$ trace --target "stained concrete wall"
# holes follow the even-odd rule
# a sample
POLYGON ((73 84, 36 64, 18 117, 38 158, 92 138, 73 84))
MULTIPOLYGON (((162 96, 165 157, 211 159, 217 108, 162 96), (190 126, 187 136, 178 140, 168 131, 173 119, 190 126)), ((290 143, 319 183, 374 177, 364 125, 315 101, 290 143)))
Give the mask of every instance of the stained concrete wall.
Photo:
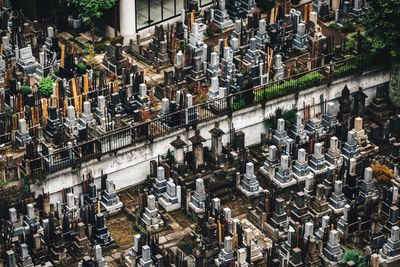
MULTIPOLYGON (((149 160, 156 160, 158 156, 166 153, 172 141, 179 135, 189 145, 188 138, 194 135, 194 130, 181 129, 174 132, 157 138, 151 143, 147 141, 120 150, 115 154, 102 155, 101 161, 95 160, 84 163, 81 168, 73 169, 69 168, 49 175, 45 181, 31 186, 31 190, 39 194, 43 190, 50 193, 52 202, 61 199, 61 191, 65 188, 74 187, 74 193, 78 195, 81 191, 80 183, 87 173, 91 172, 98 186, 100 186, 100 176, 102 171, 108 175, 109 179, 113 180, 118 190, 143 182, 149 173, 149 160)), ((291 95, 269 101, 263 110, 260 104, 234 112, 232 117, 225 116, 201 123, 197 126, 203 137, 207 139, 205 145, 211 147, 209 130, 213 128, 216 121, 220 122, 220 128, 226 133, 230 132, 232 127, 245 133, 245 145, 252 145, 260 142, 260 134, 265 131, 263 123, 265 117, 274 112, 278 108, 289 109, 296 108, 300 110, 303 106, 303 102, 307 105, 311 105, 314 101, 316 114, 322 113, 319 106, 321 93, 325 100, 333 101, 339 106, 337 100, 346 84, 352 93, 362 87, 368 96, 367 102, 371 100, 375 93, 376 86, 380 85, 389 81, 389 71, 376 70, 360 75, 356 75, 337 80, 333 84, 311 88, 300 93, 297 100, 291 95)), ((230 141, 230 134, 224 134, 223 139, 224 144, 230 141)), ((185 149, 190 150, 190 145, 185 149)))

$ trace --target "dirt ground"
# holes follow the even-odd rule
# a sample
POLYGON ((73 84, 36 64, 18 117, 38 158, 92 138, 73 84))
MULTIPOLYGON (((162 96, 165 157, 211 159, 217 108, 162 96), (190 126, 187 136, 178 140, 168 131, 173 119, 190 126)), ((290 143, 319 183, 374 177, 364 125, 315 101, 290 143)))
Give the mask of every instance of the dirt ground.
POLYGON ((136 233, 133 228, 134 222, 134 221, 130 219, 122 212, 120 213, 119 213, 117 217, 111 218, 108 221, 107 225, 110 232, 112 236, 122 249, 129 248, 133 243, 133 237, 136 233))

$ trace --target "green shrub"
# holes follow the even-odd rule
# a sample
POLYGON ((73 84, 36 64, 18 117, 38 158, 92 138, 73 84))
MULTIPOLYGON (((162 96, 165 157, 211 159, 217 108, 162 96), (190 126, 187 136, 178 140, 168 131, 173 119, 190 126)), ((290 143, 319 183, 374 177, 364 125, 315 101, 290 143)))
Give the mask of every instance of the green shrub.
POLYGON ((86 71, 86 67, 84 63, 80 63, 76 64, 77 69, 81 72, 85 72, 86 71))
POLYGON ((38 89, 41 96, 47 98, 51 96, 53 92, 53 82, 52 80, 49 76, 45 78, 40 82, 38 89))
POLYGON ((343 27, 339 24, 337 23, 333 23, 329 25, 329 28, 335 31, 336 31, 340 32, 342 28, 343 27))
POLYGON ((357 250, 349 249, 350 250, 346 250, 341 259, 340 264, 342 266, 344 266, 347 262, 351 261, 355 262, 357 267, 365 267, 368 265, 367 262, 367 257, 357 250))
POLYGON ((172 150, 168 149, 167 154, 165 156, 166 159, 171 162, 174 162, 175 158, 174 157, 174 152, 172 150))
POLYGON ((231 109, 233 110, 237 110, 242 109, 245 105, 244 101, 242 99, 238 102, 235 102, 231 104, 231 109))
POLYGON ((20 88, 20 92, 25 95, 27 95, 31 93, 32 91, 30 86, 26 85, 22 85, 20 88))
POLYGON ((14 112, 12 108, 10 107, 6 107, 5 112, 5 114, 7 118, 11 118, 14 114, 14 112))
POLYGON ((95 53, 97 54, 104 53, 106 49, 106 44, 104 43, 97 43, 99 44, 95 44, 94 49, 95 53))
POLYGON ((351 62, 351 63, 346 64, 339 67, 335 68, 333 72, 333 76, 334 78, 338 78, 346 76, 350 74, 359 69, 359 65, 355 62, 351 62))
POLYGON ((349 19, 343 19, 345 20, 341 21, 342 26, 341 31, 342 32, 347 33, 356 31, 355 30, 355 26, 353 22, 349 19))
POLYGON ((314 73, 309 73, 304 75, 297 79, 287 81, 282 83, 278 85, 274 85, 270 87, 266 87, 255 93, 255 97, 256 101, 264 100, 267 99, 271 99, 282 96, 292 93, 296 92, 298 90, 302 90, 316 86, 321 85, 323 81, 323 75, 317 72, 312 72, 314 73))
POLYGON ((296 117, 297 109, 288 110, 279 108, 277 108, 274 112, 268 115, 264 118, 264 126, 266 129, 271 128, 276 128, 277 121, 279 118, 283 118, 289 126, 290 125, 294 124, 296 121, 296 117))
POLYGON ((344 52, 347 53, 352 53, 355 47, 356 41, 356 33, 350 33, 346 38, 344 45, 344 52))
POLYGON ((317 72, 313 72, 304 75, 297 79, 298 89, 301 90, 309 88, 316 86, 321 85, 323 81, 323 77, 321 73, 317 72))
POLYGON ((124 37, 120 35, 118 36, 117 36, 113 38, 109 39, 109 43, 113 45, 117 45, 115 44, 120 43, 122 44, 124 39, 124 37))
POLYGON ((189 51, 189 47, 188 43, 184 42, 181 42, 180 45, 180 49, 182 52, 187 51, 189 51))
POLYGON ((333 23, 329 25, 329 28, 335 31, 337 31, 343 33, 347 33, 354 32, 355 30, 355 26, 352 21, 348 19, 344 19, 339 23, 333 23))

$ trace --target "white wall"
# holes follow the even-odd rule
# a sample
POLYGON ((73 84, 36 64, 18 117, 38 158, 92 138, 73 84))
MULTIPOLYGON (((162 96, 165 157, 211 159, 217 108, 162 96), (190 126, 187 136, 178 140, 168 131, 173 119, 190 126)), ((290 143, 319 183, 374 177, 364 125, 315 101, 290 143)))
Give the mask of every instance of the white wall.
MULTIPOLYGON (((162 155, 166 153, 169 147, 171 149, 170 143, 179 135, 189 145, 190 143, 188 138, 194 135, 194 129, 187 132, 184 128, 177 131, 157 138, 151 143, 148 141, 136 144, 132 146, 118 151, 116 155, 110 154, 102 156, 101 161, 94 160, 85 163, 79 168, 73 170, 70 168, 49 175, 46 180, 36 185, 31 185, 31 190, 37 194, 41 193, 43 188, 45 192, 50 192, 52 202, 61 199, 61 189, 74 186, 74 191, 76 195, 81 192, 80 184, 83 176, 90 172, 97 179, 96 184, 100 185, 99 177, 102 171, 108 175, 109 179, 113 180, 118 190, 143 182, 149 173, 149 160, 157 160, 158 155, 162 155)), ((225 116, 201 123, 197 126, 202 136, 207 139, 206 146, 211 146, 209 129, 210 131, 214 126, 214 122, 219 121, 221 129, 228 133, 232 122, 235 129, 245 132, 245 145, 252 145, 260 142, 260 134, 265 130, 263 124, 264 117, 273 112, 278 108, 291 109, 295 107, 302 109, 304 100, 306 104, 311 104, 314 96, 316 107, 316 113, 320 113, 320 94, 323 94, 325 100, 331 100, 337 103, 337 99, 341 94, 342 89, 347 84, 351 92, 357 91, 360 86, 364 88, 364 92, 369 96, 367 102, 371 100, 375 93, 376 86, 389 81, 389 71, 375 71, 359 76, 347 77, 340 80, 336 81, 328 87, 324 86, 315 87, 304 91, 300 93, 297 102, 293 95, 285 96, 268 102, 264 110, 258 105, 240 110, 234 112, 231 119, 225 116)), ((229 141, 229 134, 224 134, 222 141, 225 145, 229 141)))

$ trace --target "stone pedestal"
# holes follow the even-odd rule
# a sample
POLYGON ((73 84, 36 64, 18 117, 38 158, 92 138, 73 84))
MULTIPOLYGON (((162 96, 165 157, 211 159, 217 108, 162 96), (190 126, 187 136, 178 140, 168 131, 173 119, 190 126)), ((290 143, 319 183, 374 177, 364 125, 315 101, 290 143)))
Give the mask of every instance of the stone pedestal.
POLYGON ((163 222, 159 213, 155 205, 156 199, 154 195, 149 195, 147 198, 147 206, 145 209, 145 211, 142 216, 142 220, 148 230, 157 229, 162 226, 163 222))
POLYGON ((200 178, 199 178, 197 179, 196 180, 196 186, 195 190, 192 194, 191 196, 191 200, 189 203, 189 208, 197 214, 202 213, 205 211, 205 207, 206 203, 205 202, 207 198, 204 185, 204 180, 200 178))
POLYGON ((178 185, 177 187, 174 183, 172 179, 171 179, 167 182, 166 187, 166 192, 162 194, 162 195, 158 200, 160 205, 168 212, 181 208, 181 187, 178 185))
POLYGON ((238 188, 246 197, 252 197, 260 195, 263 189, 260 187, 255 175, 254 174, 254 164, 250 162, 246 164, 246 172, 243 176, 243 177, 240 181, 238 188))
POLYGON ((123 205, 123 204, 120 200, 115 190, 113 181, 109 180, 106 180, 106 190, 103 191, 101 197, 101 201, 102 207, 106 210, 108 214, 112 214, 116 213, 120 211, 123 205))

